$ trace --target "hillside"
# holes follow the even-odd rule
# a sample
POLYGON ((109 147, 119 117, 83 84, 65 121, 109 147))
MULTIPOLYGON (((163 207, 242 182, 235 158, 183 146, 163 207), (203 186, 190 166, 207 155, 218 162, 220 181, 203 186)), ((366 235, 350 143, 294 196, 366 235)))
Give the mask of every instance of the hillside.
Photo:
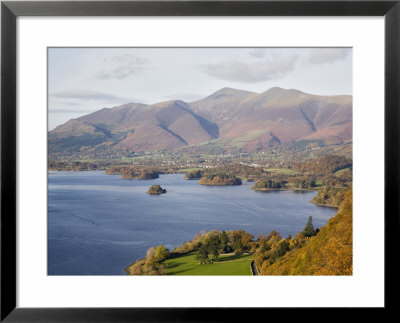
POLYGON ((352 275, 352 191, 346 192, 346 194, 337 214, 329 220, 325 227, 323 227, 317 235, 311 238, 305 246, 299 249, 295 249, 289 252, 272 264, 261 268, 261 274, 268 275, 352 275))
POLYGON ((225 124, 231 123, 236 113, 243 107, 243 103, 250 98, 258 95, 257 93, 229 88, 223 88, 210 95, 200 100, 190 103, 192 110, 196 113, 217 124, 221 128, 223 128, 225 124))
POLYGON ((71 120, 49 132, 49 153, 55 153, 63 151, 75 152, 85 150, 89 152, 93 150, 103 150, 110 148, 115 151, 139 152, 144 151, 172 150, 181 146, 192 145, 218 138, 218 126, 195 114, 184 101, 167 101, 149 106, 134 104, 129 104, 109 109, 103 109, 75 120, 71 120))
POLYGON ((272 88, 260 94, 228 88, 224 88, 203 99, 191 103, 175 100, 148 105, 131 103, 112 108, 106 108, 77 119, 73 119, 49 132, 49 153, 54 155, 78 153, 82 155, 107 155, 115 153, 126 154, 155 151, 173 151, 178 148, 193 147, 204 147, 210 151, 217 146, 237 151, 252 152, 293 142, 316 141, 328 144, 341 144, 352 140, 352 96, 316 96, 292 89, 272 88))

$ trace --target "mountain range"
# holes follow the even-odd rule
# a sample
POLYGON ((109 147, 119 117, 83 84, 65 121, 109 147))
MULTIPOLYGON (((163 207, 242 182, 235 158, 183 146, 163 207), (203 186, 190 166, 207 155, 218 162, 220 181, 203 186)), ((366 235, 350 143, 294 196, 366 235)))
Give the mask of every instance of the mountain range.
POLYGON ((284 89, 276 87, 261 93, 257 93, 229 88, 224 88, 200 100, 188 103, 180 100, 172 100, 149 105, 130 103, 111 108, 105 108, 76 119, 72 119, 48 133, 48 142, 49 154, 111 154, 116 152, 135 153, 155 151, 171 151, 181 148, 214 143, 245 152, 254 152, 270 147, 303 140, 318 140, 328 144, 340 144, 352 140, 352 96, 347 95, 327 96, 312 95, 293 89, 284 89))

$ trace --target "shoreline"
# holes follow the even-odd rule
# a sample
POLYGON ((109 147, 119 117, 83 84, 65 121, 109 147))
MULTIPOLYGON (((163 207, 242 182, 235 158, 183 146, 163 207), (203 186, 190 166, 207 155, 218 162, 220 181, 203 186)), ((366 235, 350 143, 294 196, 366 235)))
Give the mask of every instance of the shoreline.
POLYGON ((332 205, 322 204, 314 203, 310 201, 311 203, 317 206, 321 206, 326 207, 339 209, 339 206, 332 205))
POLYGON ((209 184, 201 183, 197 183, 197 184, 205 186, 240 186, 243 184, 209 184))
POLYGON ((275 191, 297 191, 314 192, 319 190, 317 189, 294 189, 290 188, 286 189, 272 189, 254 188, 250 188, 251 190, 264 192, 275 191))

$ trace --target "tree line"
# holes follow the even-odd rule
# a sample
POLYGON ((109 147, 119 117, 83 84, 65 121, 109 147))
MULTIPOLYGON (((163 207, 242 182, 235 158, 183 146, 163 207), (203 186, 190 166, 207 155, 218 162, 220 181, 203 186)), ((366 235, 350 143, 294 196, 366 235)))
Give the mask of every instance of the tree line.
POLYGON ((325 156, 319 157, 308 161, 295 164, 293 168, 302 173, 309 172, 307 173, 322 174, 329 174, 334 173, 342 169, 348 168, 352 166, 352 160, 343 156, 331 155, 327 155, 325 156))
POLYGON ((106 169, 105 173, 109 175, 121 175, 121 178, 126 179, 154 179, 159 177, 159 171, 153 168, 148 167, 130 166, 111 166, 106 169))
POLYGON ((232 253, 236 255, 247 253, 253 254, 254 260, 261 273, 266 266, 274 263, 288 252, 293 249, 302 247, 308 239, 316 235, 320 229, 314 229, 312 222, 312 217, 309 217, 303 231, 293 238, 290 235, 286 238, 282 238, 279 233, 273 230, 267 235, 261 235, 255 240, 253 235, 243 230, 222 231, 212 230, 207 233, 203 231, 191 240, 184 243, 180 246, 171 251, 162 245, 149 248, 146 254, 146 258, 137 261, 125 269, 129 275, 164 275, 166 271, 166 265, 163 261, 170 258, 193 252, 200 265, 213 264, 218 259, 221 254, 227 254, 232 253))

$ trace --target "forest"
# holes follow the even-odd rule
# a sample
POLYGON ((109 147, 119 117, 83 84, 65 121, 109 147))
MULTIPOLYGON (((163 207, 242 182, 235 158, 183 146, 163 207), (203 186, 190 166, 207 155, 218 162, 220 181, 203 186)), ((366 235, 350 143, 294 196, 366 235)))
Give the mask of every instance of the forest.
POLYGON ((158 171, 151 168, 145 167, 120 166, 111 166, 106 169, 105 173, 108 175, 121 175, 121 178, 126 179, 154 179, 159 177, 159 173, 158 171))
POLYGON ((206 185, 218 186, 233 185, 241 185, 242 183, 241 179, 233 175, 224 173, 208 173, 204 175, 203 175, 197 184, 206 185))

